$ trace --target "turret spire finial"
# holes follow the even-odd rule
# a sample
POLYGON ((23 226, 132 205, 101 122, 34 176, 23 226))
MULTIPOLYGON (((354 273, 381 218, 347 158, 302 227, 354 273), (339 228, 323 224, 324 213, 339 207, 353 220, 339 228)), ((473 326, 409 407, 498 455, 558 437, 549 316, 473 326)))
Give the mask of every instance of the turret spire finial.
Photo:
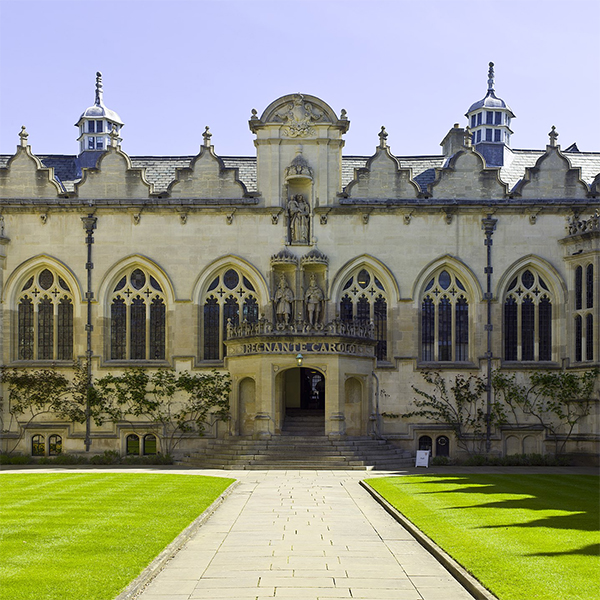
POLYGON ((386 148, 387 146, 387 140, 388 134, 386 131, 384 126, 382 126, 379 134, 378 135, 380 140, 379 147, 382 148, 386 148))
POLYGON ((102 77, 102 73, 98 71, 96 74, 96 84, 95 101, 95 105, 100 106, 103 104, 103 92, 102 77))
POLYGON ((489 65, 488 76, 488 92, 494 92, 494 63, 490 61, 489 65))
POLYGON ((21 147, 27 147, 27 139, 29 134, 27 133, 26 129, 27 128, 23 125, 19 134, 21 147))
POLYGON ((550 142, 549 146, 556 147, 557 145, 557 139, 559 135, 554 125, 553 125, 550 132, 549 133, 550 142))

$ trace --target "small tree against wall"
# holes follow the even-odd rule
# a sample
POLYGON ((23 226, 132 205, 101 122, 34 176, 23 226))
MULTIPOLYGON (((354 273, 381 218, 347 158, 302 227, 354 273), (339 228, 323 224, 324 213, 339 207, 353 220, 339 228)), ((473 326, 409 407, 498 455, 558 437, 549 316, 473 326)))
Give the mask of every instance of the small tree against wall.
POLYGON ((169 369, 160 370, 152 373, 140 368, 126 369, 122 375, 116 376, 110 374, 96 381, 95 386, 109 419, 115 422, 129 421, 133 418, 147 422, 149 427, 154 427, 162 440, 162 449, 164 454, 172 454, 183 438, 192 435, 203 436, 207 427, 218 421, 226 421, 229 417, 229 396, 231 384, 229 375, 214 370, 210 373, 193 375, 188 372, 177 373, 169 369))
POLYGON ((518 384, 514 375, 507 375, 497 371, 493 374, 492 383, 496 396, 501 398, 512 416, 511 420, 516 427, 527 427, 523 422, 523 417, 533 418, 542 426, 549 438, 553 440, 557 456, 565 452, 567 443, 572 437, 576 426, 585 418, 590 415, 593 404, 597 401, 593 396, 600 369, 592 369, 580 374, 572 372, 552 372, 542 371, 531 373, 528 383, 518 384))
MULTIPOLYGON (((433 391, 427 391, 411 386, 418 396, 413 402, 417 409, 403 415, 403 418, 421 417, 447 426, 454 434, 458 447, 470 454, 482 454, 485 448, 486 436, 486 400, 484 396, 486 389, 485 379, 472 375, 468 376, 456 375, 453 383, 449 385, 444 377, 438 372, 423 372, 423 379, 433 387, 433 391)), ((505 421, 505 415, 500 404, 493 402, 490 420, 492 427, 501 424, 505 421)))

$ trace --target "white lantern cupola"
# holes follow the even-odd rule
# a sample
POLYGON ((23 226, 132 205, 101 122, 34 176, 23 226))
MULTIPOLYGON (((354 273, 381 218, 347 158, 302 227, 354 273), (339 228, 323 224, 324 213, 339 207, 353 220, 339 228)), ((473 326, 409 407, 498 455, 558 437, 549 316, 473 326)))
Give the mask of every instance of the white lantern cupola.
MULTIPOLYGON (((103 97, 102 74, 97 72, 96 77, 95 104, 85 110, 76 124, 79 129, 79 137, 80 151, 79 156, 83 166, 95 166, 99 153, 105 152, 110 145, 111 135, 113 131, 118 135, 122 126, 124 125, 117 113, 107 108, 104 104, 103 97)), ((123 141, 119 137, 117 142, 123 141)))
POLYGON ((472 137, 473 145, 479 153, 483 155, 488 166, 501 166, 505 164, 505 151, 510 148, 510 137, 513 132, 510 128, 511 120, 515 115, 505 101, 496 96, 494 88, 494 63, 490 61, 488 75, 488 90, 485 97, 471 106, 466 114, 472 137))

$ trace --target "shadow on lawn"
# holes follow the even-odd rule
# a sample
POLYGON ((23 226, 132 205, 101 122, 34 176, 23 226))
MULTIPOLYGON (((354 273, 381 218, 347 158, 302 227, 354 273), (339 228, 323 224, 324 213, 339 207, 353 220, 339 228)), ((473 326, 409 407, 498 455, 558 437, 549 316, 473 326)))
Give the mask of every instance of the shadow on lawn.
POLYGON ((557 556, 576 555, 591 556, 600 556, 600 543, 598 544, 591 544, 587 546, 577 549, 565 551, 555 552, 546 552, 529 554, 528 556, 544 556, 548 557, 557 556))
POLYGON ((594 476, 554 475, 510 475, 462 474, 456 476, 440 475, 431 475, 431 481, 419 482, 436 487, 449 484, 459 486, 453 489, 434 489, 420 493, 427 494, 484 494, 492 496, 521 496, 516 498, 505 498, 467 506, 453 507, 457 509, 472 508, 483 508, 540 511, 559 511, 573 514, 554 515, 523 523, 513 523, 483 526, 482 528, 521 527, 539 527, 588 531, 596 531, 598 523, 598 507, 597 500, 598 478, 594 476))

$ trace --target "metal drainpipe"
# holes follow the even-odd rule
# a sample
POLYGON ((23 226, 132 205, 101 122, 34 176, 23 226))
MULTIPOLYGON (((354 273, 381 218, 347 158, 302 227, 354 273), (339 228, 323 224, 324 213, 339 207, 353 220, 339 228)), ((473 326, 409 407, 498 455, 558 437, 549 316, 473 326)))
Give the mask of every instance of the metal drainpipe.
POLYGON ((85 328, 87 335, 87 349, 86 353, 87 379, 86 409, 85 450, 89 452, 91 444, 91 409, 90 405, 92 392, 92 346, 91 337, 93 328, 92 321, 92 308, 91 303, 93 298, 92 285, 92 272, 93 268, 92 257, 92 244, 94 243, 93 232, 96 228, 97 220, 91 213, 86 217, 82 217, 83 225, 86 232, 87 256, 86 268, 87 272, 87 290, 86 294, 87 304, 87 320, 85 328))
POLYGON ((379 395, 380 387, 379 378, 373 370, 372 374, 375 379, 376 383, 375 402, 375 439, 381 439, 381 418, 379 410, 379 395))
POLYGON ((496 228, 497 219, 492 218, 492 214, 488 214, 482 221, 482 229, 484 229, 486 238, 484 243, 487 247, 487 265, 484 270, 487 282, 485 297, 487 304, 487 321, 485 327, 487 334, 487 348, 486 352, 487 366, 486 397, 486 453, 489 454, 491 449, 491 416, 492 394, 492 385, 491 381, 492 373, 492 332, 493 328, 492 321, 492 289, 491 280, 493 271, 492 262, 492 253, 491 249, 493 244, 492 235, 496 228))

